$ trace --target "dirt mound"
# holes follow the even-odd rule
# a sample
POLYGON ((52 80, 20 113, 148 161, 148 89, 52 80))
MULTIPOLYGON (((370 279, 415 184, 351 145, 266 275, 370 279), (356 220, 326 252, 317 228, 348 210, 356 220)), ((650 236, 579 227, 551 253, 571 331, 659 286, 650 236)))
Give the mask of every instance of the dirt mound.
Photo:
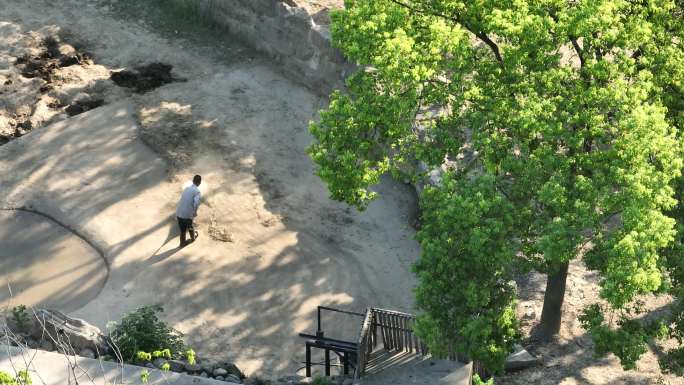
POLYGON ((116 86, 108 79, 111 72, 104 67, 95 64, 89 54, 63 41, 58 32, 49 26, 27 33, 17 29, 7 33, 7 40, 0 39, 0 63, 6 64, 0 68, 0 146, 35 129, 45 125, 86 111, 105 104, 107 100, 117 99, 115 96, 107 97, 116 86))
POLYGON ((173 77, 171 73, 172 65, 161 63, 152 63, 147 65, 135 67, 131 70, 124 70, 112 73, 111 80, 121 87, 132 88, 138 93, 143 93, 161 86, 165 84, 180 80, 173 77))
POLYGON ((93 64, 90 56, 86 53, 77 51, 71 46, 62 43, 52 36, 48 36, 43 41, 44 51, 39 55, 25 55, 17 59, 16 65, 20 67, 22 75, 28 79, 38 77, 49 83, 40 89, 43 93, 50 89, 52 83, 55 82, 54 74, 56 69, 73 65, 82 64, 93 64))

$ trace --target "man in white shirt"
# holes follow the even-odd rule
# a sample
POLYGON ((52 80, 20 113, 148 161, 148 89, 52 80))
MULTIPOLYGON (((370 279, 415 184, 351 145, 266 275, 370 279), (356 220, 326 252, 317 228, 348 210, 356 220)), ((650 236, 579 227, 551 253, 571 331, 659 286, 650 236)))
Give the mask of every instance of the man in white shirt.
POLYGON ((193 224, 193 218, 197 216, 197 210, 199 206, 201 194, 199 188, 201 181, 201 175, 195 175, 191 184, 183 190, 180 200, 177 207, 176 214, 180 230, 180 248, 181 248, 194 241, 198 234, 194 229, 193 224), (191 240, 186 243, 186 233, 189 229, 191 240))

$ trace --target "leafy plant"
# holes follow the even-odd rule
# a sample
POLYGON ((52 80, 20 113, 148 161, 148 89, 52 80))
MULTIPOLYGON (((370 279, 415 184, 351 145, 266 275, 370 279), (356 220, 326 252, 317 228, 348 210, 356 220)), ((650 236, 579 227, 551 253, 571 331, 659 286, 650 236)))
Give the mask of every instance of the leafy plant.
MULTIPOLYGON (((141 363, 149 362, 153 360, 158 358, 171 359, 172 357, 171 351, 168 349, 161 350, 155 351, 151 353, 142 351, 139 351, 136 355, 136 362, 141 363)), ((161 367, 161 369, 166 371, 170 370, 170 366, 166 361, 161 367)))
MULTIPOLYGON (((625 367, 631 367, 653 335, 650 326, 632 323, 635 298, 645 293, 668 294, 681 298, 684 267, 682 189, 684 106, 684 62, 675 58, 684 57, 684 12, 680 1, 562 1, 466 2, 454 0, 346 0, 344 10, 331 12, 333 42, 360 69, 348 78, 346 92, 334 91, 328 107, 309 128, 316 139, 308 151, 333 198, 363 209, 378 195, 372 188, 386 172, 422 185, 431 170, 442 170, 441 178, 425 188, 420 199, 422 226, 418 234, 423 253, 414 270, 418 278, 417 305, 422 312, 416 329, 435 355, 455 351, 480 362, 490 371, 499 372, 518 335, 513 278, 517 271, 537 270, 549 276, 537 336, 549 340, 559 332, 569 262, 581 255, 587 267, 600 275, 601 297, 608 306, 598 309, 606 316, 587 323, 601 353, 616 352, 625 367)), ((666 323, 668 328, 684 330, 677 322, 666 323)))
POLYGON ((492 378, 485 382, 482 380, 478 374, 476 374, 473 376, 473 380, 472 384, 475 385, 494 385, 494 379, 492 378))
POLYGON ((149 372, 147 369, 142 369, 140 373, 140 380, 142 384, 148 384, 149 380, 150 373, 149 372))
POLYGON ((660 366, 663 371, 666 372, 672 373, 678 376, 684 376, 684 346, 676 349, 672 349, 665 353, 664 357, 662 357, 659 361, 660 366))
POLYGON ((171 359, 172 357, 172 355, 170 349, 164 349, 160 350, 152 352, 152 357, 155 358, 160 358, 171 359))
POLYGON ((136 359, 141 362, 145 362, 153 360, 152 359, 152 354, 147 352, 139 351, 136 355, 136 359))
POLYGON ((189 364, 192 365, 196 364, 196 355, 193 349, 188 349, 185 353, 186 358, 189 364))
POLYGON ((182 333, 170 327, 163 321, 158 318, 158 313, 163 312, 163 308, 159 305, 154 306, 145 306, 127 314, 113 328, 111 332, 111 337, 113 341, 120 350, 125 361, 129 362, 137 358, 138 353, 142 353, 147 357, 148 352, 161 352, 158 354, 164 354, 167 350, 170 356, 179 356, 185 349, 182 333))
POLYGON ((29 315, 27 311, 27 307, 24 305, 19 305, 12 308, 12 315, 13 319, 17 326, 19 330, 23 332, 27 332, 29 327, 29 315))
POLYGON ((329 378, 321 376, 316 376, 312 382, 312 385, 331 385, 331 382, 329 378))
POLYGON ((0 371, 0 385, 32 385, 32 381, 29 374, 27 370, 22 370, 17 372, 17 376, 13 377, 9 374, 3 371, 0 371))
POLYGON ((578 318, 583 328, 589 331, 595 344, 595 354, 601 356, 612 352, 620 359, 624 369, 635 369, 637 360, 647 351, 646 345, 650 340, 664 338, 667 334, 667 326, 658 321, 644 323, 624 317, 618 320, 615 328, 608 327, 603 316, 604 312, 599 305, 595 304, 586 308, 578 318))

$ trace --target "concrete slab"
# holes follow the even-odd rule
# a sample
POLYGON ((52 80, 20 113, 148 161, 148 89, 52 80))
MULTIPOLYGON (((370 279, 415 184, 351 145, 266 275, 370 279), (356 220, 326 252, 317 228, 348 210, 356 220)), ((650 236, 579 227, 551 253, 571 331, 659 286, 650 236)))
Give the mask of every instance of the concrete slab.
POLYGON ((22 370, 28 370, 34 384, 53 385, 76 384, 101 385, 108 385, 141 384, 141 371, 146 369, 149 373, 148 385, 230 385, 234 383, 182 374, 166 372, 129 365, 123 365, 112 362, 64 355, 57 353, 0 345, 0 370, 12 374, 22 370))

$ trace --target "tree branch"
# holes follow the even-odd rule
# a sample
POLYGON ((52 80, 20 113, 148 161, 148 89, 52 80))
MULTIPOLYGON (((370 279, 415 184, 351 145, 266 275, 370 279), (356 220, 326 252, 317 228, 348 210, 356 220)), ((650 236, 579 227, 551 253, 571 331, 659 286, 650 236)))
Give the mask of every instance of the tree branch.
MULTIPOLYGON (((489 46, 492 51, 497 59, 499 63, 503 64, 503 59, 500 53, 500 51, 498 45, 489 38, 486 34, 482 32, 475 33, 475 35, 482 41, 489 46)), ((466 26, 466 29, 471 30, 467 28, 466 26)))
POLYGON ((581 67, 584 67, 585 61, 583 54, 583 52, 577 41, 577 39, 571 36, 569 36, 571 42, 578 56, 580 61, 581 67))

